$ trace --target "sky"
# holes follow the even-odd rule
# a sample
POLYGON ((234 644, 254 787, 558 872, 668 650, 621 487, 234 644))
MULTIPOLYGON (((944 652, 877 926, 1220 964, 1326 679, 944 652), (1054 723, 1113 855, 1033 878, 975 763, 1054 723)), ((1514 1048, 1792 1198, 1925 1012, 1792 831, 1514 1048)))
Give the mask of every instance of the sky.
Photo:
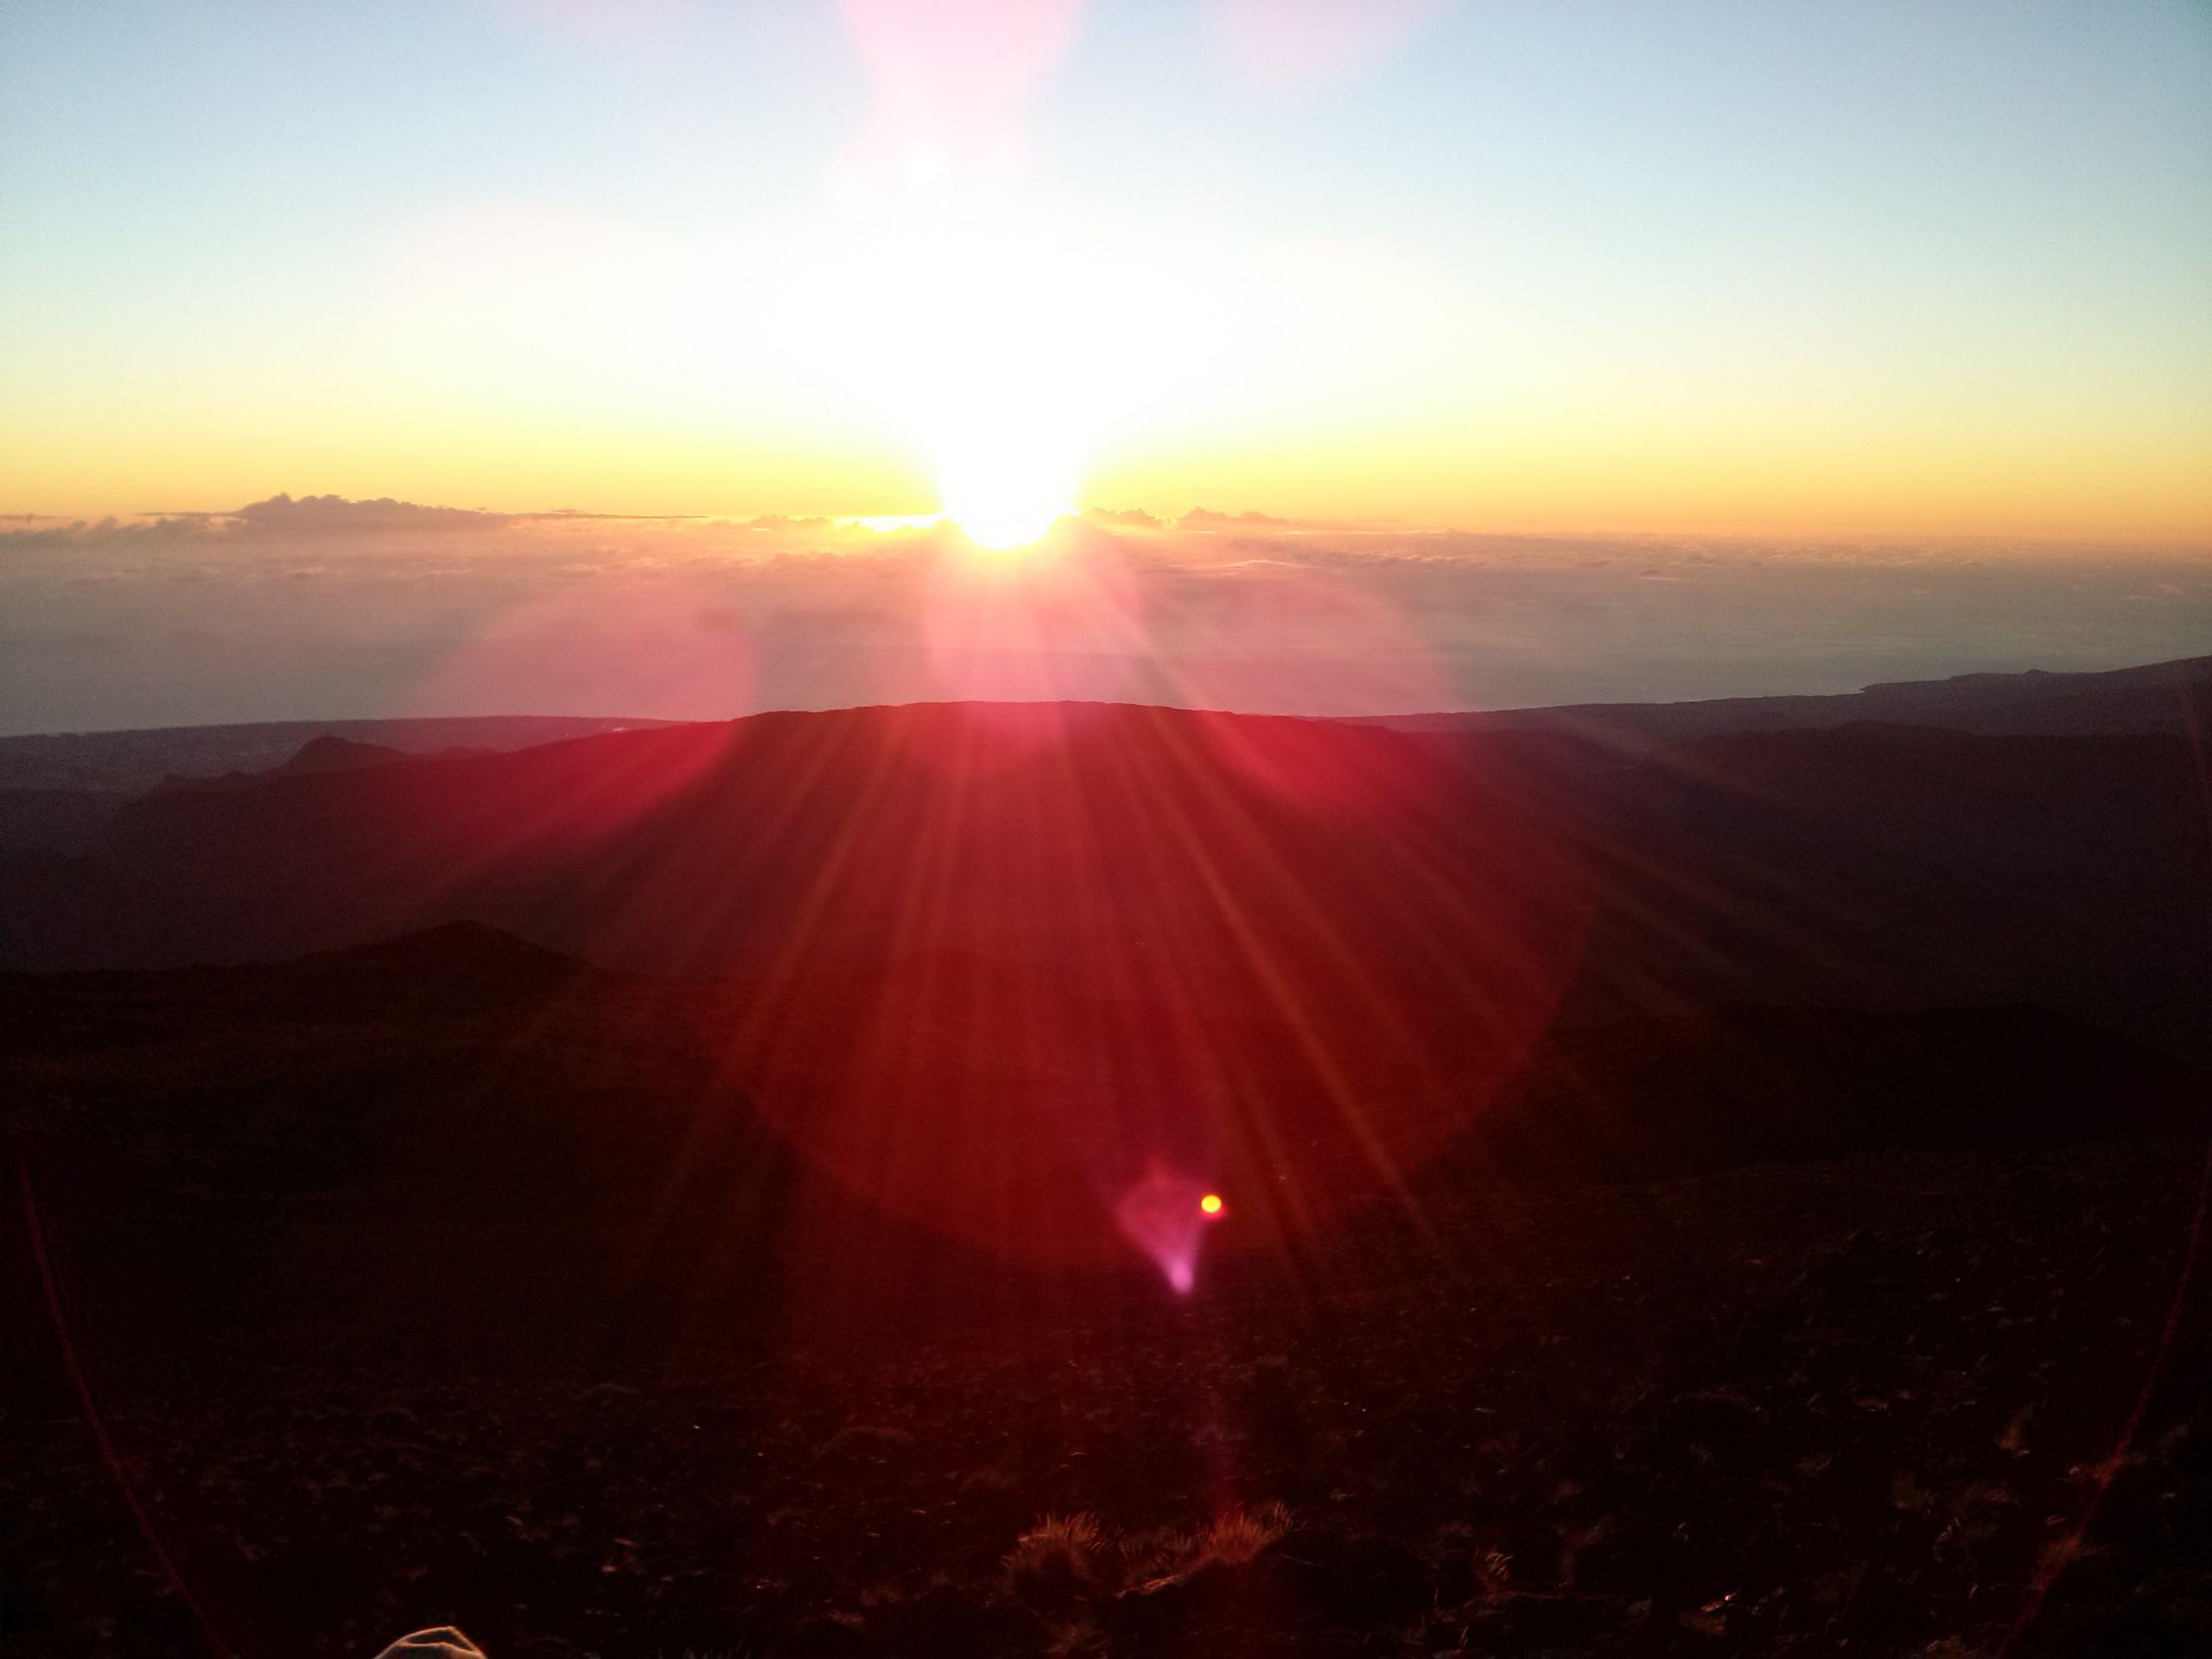
POLYGON ((1243 511, 1416 535, 1904 538, 2065 543, 2086 558, 2212 545, 2212 6, 2171 0, 383 0, 370 7, 224 0, 19 0, 0 10, 0 503, 33 536, 63 520, 234 509, 288 493, 537 512, 954 516, 987 539, 1020 540, 1061 507, 1243 511))

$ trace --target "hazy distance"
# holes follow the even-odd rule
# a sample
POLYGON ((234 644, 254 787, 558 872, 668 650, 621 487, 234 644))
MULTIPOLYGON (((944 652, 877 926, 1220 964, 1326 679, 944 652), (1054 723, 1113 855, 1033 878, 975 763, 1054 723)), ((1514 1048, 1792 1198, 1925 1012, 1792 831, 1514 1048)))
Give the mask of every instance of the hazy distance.
POLYGON ((289 719, 512 714, 724 718, 759 710, 965 697, 1122 699, 1262 712, 1345 715, 1851 690, 1870 683, 1983 671, 2101 669, 2201 654, 2212 639, 2212 552, 1986 543, 1772 542, 1425 532, 1195 513, 1172 525, 1136 516, 1065 521, 1038 553, 982 554, 941 526, 881 531, 831 521, 651 519, 491 514, 378 502, 277 498, 226 515, 0 528, 0 732, 21 733, 289 719))

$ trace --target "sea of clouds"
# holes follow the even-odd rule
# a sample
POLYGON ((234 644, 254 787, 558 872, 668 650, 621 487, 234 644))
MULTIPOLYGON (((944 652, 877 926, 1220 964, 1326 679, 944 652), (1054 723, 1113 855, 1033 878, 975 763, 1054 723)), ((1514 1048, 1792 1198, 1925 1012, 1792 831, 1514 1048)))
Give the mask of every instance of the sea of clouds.
POLYGON ((985 555, 948 526, 486 512, 397 502, 279 496, 226 513, 80 523, 0 523, 0 734, 285 719, 522 712, 717 719, 762 709, 977 696, 1104 698, 1320 715, 1847 690, 1873 682, 1985 671, 2108 668, 2212 652, 2212 550, 1505 535, 1313 524, 1198 512, 1169 524, 1132 512, 1065 520, 1039 550, 985 555))

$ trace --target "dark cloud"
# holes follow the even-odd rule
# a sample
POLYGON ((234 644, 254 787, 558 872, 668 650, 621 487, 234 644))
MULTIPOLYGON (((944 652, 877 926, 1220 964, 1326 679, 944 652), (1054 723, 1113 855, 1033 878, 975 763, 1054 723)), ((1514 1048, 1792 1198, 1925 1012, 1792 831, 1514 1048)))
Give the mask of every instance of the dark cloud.
MULTIPOLYGON (((29 514, 0 518, 0 546, 121 542, 149 543, 283 537, 315 538, 365 534, 402 535, 428 531, 460 532, 497 531, 524 524, 677 524, 700 522, 698 516, 607 514, 567 507, 524 513, 425 505, 388 498, 353 499, 334 494, 300 497, 282 493, 238 507, 217 511, 185 510, 147 512, 125 519, 111 516, 95 521, 67 520, 29 514)), ((791 529, 828 522, 779 518, 753 519, 747 527, 791 529)))

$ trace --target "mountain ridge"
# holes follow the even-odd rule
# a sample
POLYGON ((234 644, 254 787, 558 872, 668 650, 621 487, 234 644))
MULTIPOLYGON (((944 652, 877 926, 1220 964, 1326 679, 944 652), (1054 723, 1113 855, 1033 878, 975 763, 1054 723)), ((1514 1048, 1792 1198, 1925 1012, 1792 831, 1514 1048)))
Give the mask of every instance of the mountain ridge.
POLYGON ((1612 745, 1631 746, 1749 731, 1827 728, 1862 721, 1923 726, 1981 735, 2117 735, 2152 732, 2190 736, 2212 729, 2212 655, 2101 671, 2059 671, 2035 669, 2015 673, 1980 671, 1931 680, 1878 682, 1847 693, 1732 697, 1661 702, 1588 703, 1534 709, 1358 717, 1359 722, 1429 733, 1488 729, 1556 729, 1612 745))

